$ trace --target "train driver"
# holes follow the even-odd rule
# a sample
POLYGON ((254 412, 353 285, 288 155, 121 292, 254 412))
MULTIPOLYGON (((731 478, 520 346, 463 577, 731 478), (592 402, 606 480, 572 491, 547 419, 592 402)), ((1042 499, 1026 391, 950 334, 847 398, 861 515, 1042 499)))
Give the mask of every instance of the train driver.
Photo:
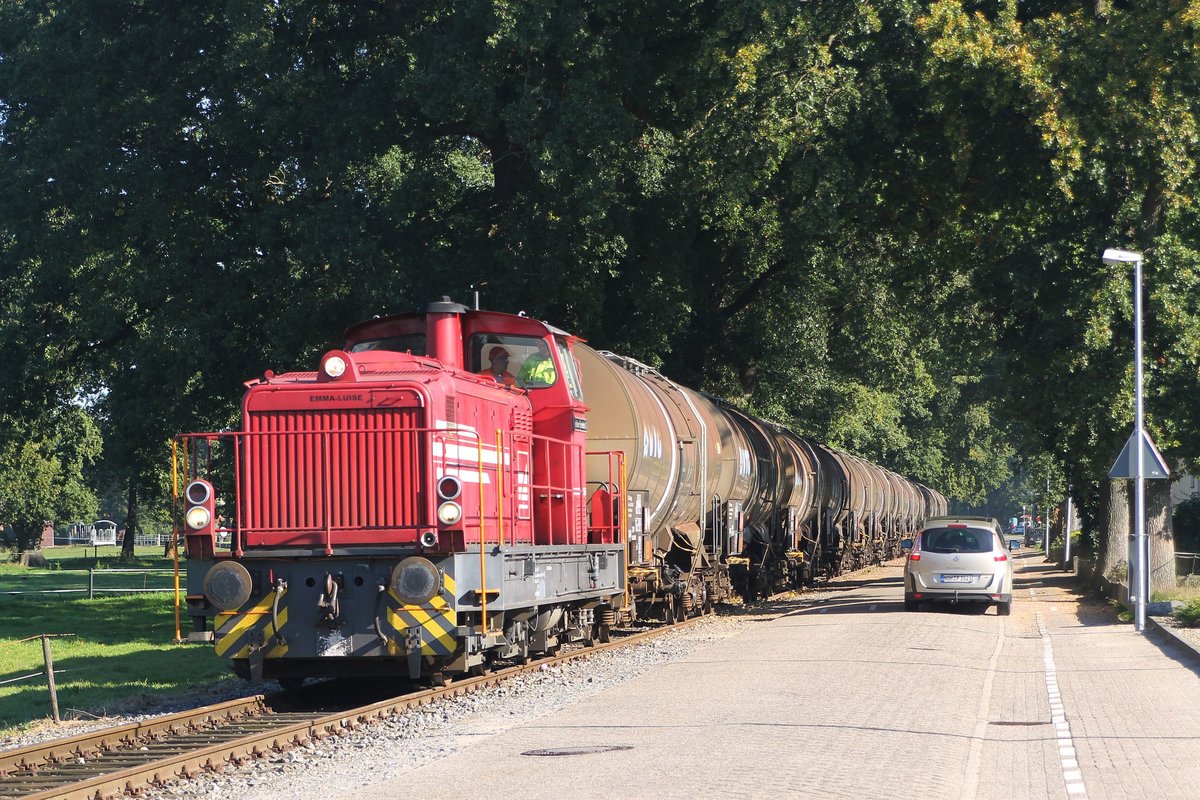
POLYGON ((554 385, 556 378, 556 370, 545 342, 539 341, 537 345, 537 351, 524 360, 519 373, 519 385, 526 387, 541 387, 554 385))
POLYGON ((509 353, 504 347, 496 346, 491 349, 489 353, 490 366, 477 374, 490 377, 497 382, 507 386, 515 387, 517 383, 514 375, 508 371, 509 353))

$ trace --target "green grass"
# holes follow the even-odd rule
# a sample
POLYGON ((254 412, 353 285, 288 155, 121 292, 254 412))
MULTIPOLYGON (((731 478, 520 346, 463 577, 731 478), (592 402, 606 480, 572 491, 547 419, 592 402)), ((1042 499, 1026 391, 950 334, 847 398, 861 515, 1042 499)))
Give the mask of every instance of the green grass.
POLYGON ((161 547, 138 548, 133 561, 123 562, 118 559, 119 549, 101 547, 99 559, 95 558, 92 548, 71 547, 46 550, 44 554, 49 562, 49 568, 26 568, 7 560, 0 563, 0 596, 9 592, 35 592, 73 590, 87 590, 89 583, 88 569, 95 569, 92 584, 95 590, 116 589, 174 588, 174 575, 161 572, 149 574, 122 573, 115 570, 140 569, 173 570, 173 560, 162 556, 161 547))
POLYGON ((1200 596, 1193 596, 1184 602, 1184 605, 1174 612, 1174 616, 1183 625, 1187 627, 1195 627, 1200 626, 1200 596))
POLYGON ((90 567, 105 568, 141 567, 146 568, 170 567, 173 563, 171 557, 162 555, 162 546, 135 547, 134 562, 120 562, 120 547, 104 546, 97 547, 70 546, 49 548, 40 552, 51 563, 51 569, 86 569, 90 567))
MULTIPOLYGON (((85 719, 193 693, 230 678, 227 662, 214 655, 211 644, 175 644, 174 599, 171 593, 97 596, 93 601, 78 595, 0 595, 0 682, 44 670, 41 639, 21 642, 24 638, 44 634, 75 634, 70 638, 51 639, 60 713, 63 719, 85 719)), ((35 725, 51 716, 45 677, 41 673, 34 678, 0 685, 0 747, 3 737, 35 725)), ((54 571, 22 570, 31 573, 29 580, 38 581, 54 571)), ((0 572, 3 581, 19 580, 6 565, 0 572)))

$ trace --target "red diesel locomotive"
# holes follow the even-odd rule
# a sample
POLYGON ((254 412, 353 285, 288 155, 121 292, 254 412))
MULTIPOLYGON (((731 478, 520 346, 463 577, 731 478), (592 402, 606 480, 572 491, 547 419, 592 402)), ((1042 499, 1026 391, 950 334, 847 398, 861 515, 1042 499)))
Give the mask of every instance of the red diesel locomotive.
POLYGON ((309 676, 398 675, 433 678, 484 669, 491 661, 554 651, 566 641, 606 640, 611 625, 649 614, 676 620, 739 593, 749 598, 892 555, 926 515, 945 512, 945 498, 919 484, 755 418, 710 396, 684 389, 636 361, 594 351, 570 334, 527 317, 465 308, 444 298, 421 312, 371 320, 348 329, 344 348, 324 354, 317 372, 270 374, 247 384, 240 431, 182 435, 188 475, 183 497, 190 639, 211 640, 240 676, 296 683, 309 676))

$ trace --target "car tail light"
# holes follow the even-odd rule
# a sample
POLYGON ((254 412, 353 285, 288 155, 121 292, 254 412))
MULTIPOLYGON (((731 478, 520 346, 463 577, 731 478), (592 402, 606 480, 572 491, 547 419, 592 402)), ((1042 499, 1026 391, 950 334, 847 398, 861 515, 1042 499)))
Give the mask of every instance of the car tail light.
POLYGON ((921 554, 918 552, 912 552, 909 556, 909 561, 921 561, 921 554))
POLYGON ((1008 555, 1005 553, 1001 553, 1001 554, 994 556, 994 562, 1003 562, 1008 560, 1008 555))
POLYGON ((913 596, 913 598, 918 600, 923 598, 923 594, 914 592, 912 596, 913 596))
POLYGON ((957 528, 960 529, 964 529, 968 527, 966 524, 955 523, 951 523, 945 527, 953 529, 957 528))

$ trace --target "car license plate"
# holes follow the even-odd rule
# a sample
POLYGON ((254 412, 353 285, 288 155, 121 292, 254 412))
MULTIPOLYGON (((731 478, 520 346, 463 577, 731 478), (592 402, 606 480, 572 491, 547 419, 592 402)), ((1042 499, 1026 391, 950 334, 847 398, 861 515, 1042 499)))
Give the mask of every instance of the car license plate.
POLYGON ((940 576, 943 583, 969 583, 973 581, 974 577, 973 575, 953 574, 944 574, 940 576))

